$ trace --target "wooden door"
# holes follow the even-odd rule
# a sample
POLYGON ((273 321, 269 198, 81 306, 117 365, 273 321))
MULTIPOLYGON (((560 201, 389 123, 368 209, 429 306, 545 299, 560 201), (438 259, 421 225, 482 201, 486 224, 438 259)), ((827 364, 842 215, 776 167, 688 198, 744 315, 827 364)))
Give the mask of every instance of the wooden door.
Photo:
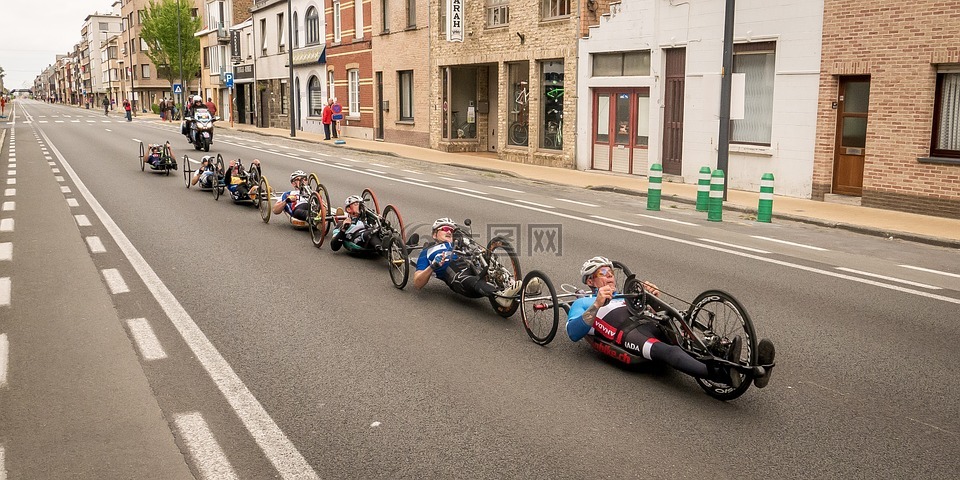
POLYGON ((662 166, 664 174, 680 175, 682 171, 682 156, 685 74, 685 49, 681 48, 665 50, 664 100, 662 166))
POLYGON ((870 77, 841 77, 839 91, 832 193, 856 196, 862 195, 862 191, 869 99, 870 77))

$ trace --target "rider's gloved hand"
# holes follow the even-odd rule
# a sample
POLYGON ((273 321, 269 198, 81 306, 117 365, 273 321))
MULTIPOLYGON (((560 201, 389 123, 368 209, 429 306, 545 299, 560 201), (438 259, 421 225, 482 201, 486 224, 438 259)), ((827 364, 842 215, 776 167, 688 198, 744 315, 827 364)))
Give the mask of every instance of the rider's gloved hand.
POLYGON ((431 263, 430 266, 433 270, 438 270, 443 264, 445 260, 445 254, 441 254, 434 257, 434 258, 431 263))

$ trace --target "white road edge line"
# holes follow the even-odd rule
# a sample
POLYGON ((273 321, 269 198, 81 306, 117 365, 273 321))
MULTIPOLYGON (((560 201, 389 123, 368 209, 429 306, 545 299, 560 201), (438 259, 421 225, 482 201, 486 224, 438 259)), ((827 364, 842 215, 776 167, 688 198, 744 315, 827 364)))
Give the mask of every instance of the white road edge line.
POLYGON ((763 236, 753 235, 750 237, 778 243, 805 248, 818 251, 827 251, 829 249, 797 243, 787 241, 763 236))
POLYGON ((942 290, 941 287, 934 286, 917 282, 910 281, 893 277, 886 276, 868 272, 842 267, 834 267, 838 270, 867 276, 905 284, 933 290, 942 290))
POLYGON ((98 236, 89 236, 85 238, 85 239, 89 249, 90 249, 91 253, 105 253, 106 251, 105 247, 102 242, 98 236))
POLYGON ((175 415, 174 423, 185 443, 190 456, 195 460, 201 479, 220 479, 227 480, 239 478, 223 452, 203 418, 199 412, 188 413, 175 415))
POLYGON ((11 292, 12 288, 11 279, 8 277, 2 277, 0 280, 0 306, 9 306, 11 303, 11 292))
POLYGON ((604 221, 617 223, 629 226, 638 227, 642 225, 616 219, 595 215, 591 215, 591 218, 593 218, 604 221))
POLYGON ((669 222, 686 225, 691 226, 700 226, 696 224, 689 222, 673 219, 660 217, 644 214, 636 214, 639 216, 652 219, 669 222))
POLYGON ((716 240, 705 238, 699 238, 699 240, 717 244, 733 248, 736 248, 757 253, 762 254, 769 254, 770 252, 759 249, 733 244, 716 240))
POLYGON ((102 272, 103 277, 107 284, 112 294, 127 293, 129 289, 122 277, 118 269, 103 269, 102 272))
POLYGON ((960 274, 958 274, 936 270, 920 267, 913 266, 903 264, 905 265, 898 265, 901 267, 931 273, 953 277, 960 278, 960 274))
POLYGON ((521 193, 521 194, 525 193, 524 191, 505 187, 495 186, 491 186, 491 188, 493 188, 511 192, 516 193, 521 193))
POLYGON ((78 189, 116 243, 183 338, 193 353, 212 379, 270 462, 284 479, 319 479, 319 477, 233 370, 150 266, 79 178, 76 173, 43 131, 38 129, 60 160, 64 169, 73 180, 78 189))
MULTIPOLYGON (((9 348, 7 334, 0 334, 0 388, 6 387, 7 379, 9 348)), ((0 479, 4 478, 5 474, 5 470, 3 454, 3 447, 0 445, 0 479)))
POLYGON ((583 206, 590 207, 598 207, 598 205, 593 204, 589 203, 571 200, 563 198, 555 198, 555 200, 583 206))
POLYGON ((167 356, 155 334, 146 318, 127 319, 126 323, 144 360, 149 361, 158 360, 166 358, 167 356))

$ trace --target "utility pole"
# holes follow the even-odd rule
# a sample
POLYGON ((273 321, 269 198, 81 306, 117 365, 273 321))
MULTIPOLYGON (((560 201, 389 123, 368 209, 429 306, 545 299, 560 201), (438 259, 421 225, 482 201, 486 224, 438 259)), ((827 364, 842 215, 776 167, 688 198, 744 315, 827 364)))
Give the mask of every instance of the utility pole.
POLYGON ((179 68, 181 89, 180 98, 180 107, 183 112, 181 115, 181 119, 185 112, 183 97, 183 93, 184 85, 182 57, 181 20, 180 18, 182 13, 180 4, 180 0, 177 0, 177 17, 178 47, 179 68))
POLYGON ((130 80, 131 84, 131 100, 132 104, 131 108, 134 116, 137 116, 137 107, 135 87, 135 70, 133 56, 133 51, 131 45, 131 35, 130 30, 132 26, 129 21, 127 25, 127 45, 125 49, 128 53, 129 59, 129 67, 131 70, 130 80))
POLYGON ((733 44, 735 0, 726 0, 724 30, 720 101, 718 150, 717 169, 722 170, 724 174, 723 200, 727 200, 727 186, 729 182, 728 160, 729 154, 730 117, 733 65, 733 44))
POLYGON ((295 92, 294 81, 293 48, 294 44, 292 34, 292 0, 287 0, 288 39, 287 40, 288 48, 289 88, 290 94, 288 95, 289 101, 290 137, 296 137, 295 121, 296 117, 294 97, 295 92))

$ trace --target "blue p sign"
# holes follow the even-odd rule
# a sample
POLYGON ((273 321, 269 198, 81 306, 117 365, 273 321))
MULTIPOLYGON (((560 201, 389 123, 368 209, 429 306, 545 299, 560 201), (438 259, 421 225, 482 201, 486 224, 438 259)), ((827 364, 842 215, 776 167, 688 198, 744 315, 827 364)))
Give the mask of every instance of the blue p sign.
POLYGON ((223 74, 224 78, 225 86, 231 89, 234 85, 234 74, 229 72, 226 72, 223 74))

